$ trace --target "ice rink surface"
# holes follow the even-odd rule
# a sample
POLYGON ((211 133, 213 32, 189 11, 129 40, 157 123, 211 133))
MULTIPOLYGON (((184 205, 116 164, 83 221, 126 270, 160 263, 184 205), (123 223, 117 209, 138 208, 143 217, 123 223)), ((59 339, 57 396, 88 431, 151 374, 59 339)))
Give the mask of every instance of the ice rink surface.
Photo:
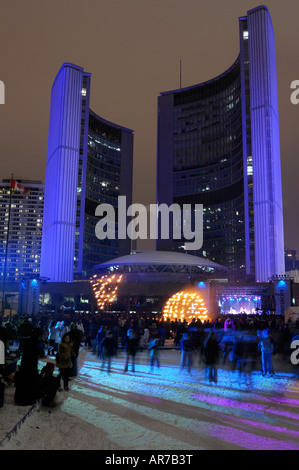
POLYGON ((180 451, 184 452, 206 450, 299 450, 299 389, 297 377, 291 372, 276 372, 274 377, 262 376, 259 370, 243 373, 219 367, 217 385, 205 379, 204 367, 195 353, 191 375, 185 370, 180 370, 180 351, 174 349, 161 351, 160 360, 161 366, 150 371, 148 351, 137 353, 135 372, 124 373, 124 354, 122 350, 113 358, 111 373, 101 369, 101 360, 87 349, 82 349, 79 356, 79 374, 71 380, 69 392, 57 392, 55 408, 37 406, 34 410, 9 404, 0 409, 0 420, 1 450, 82 450, 121 451, 180 451), (14 433, 6 434, 11 430, 17 414, 29 414, 14 433))

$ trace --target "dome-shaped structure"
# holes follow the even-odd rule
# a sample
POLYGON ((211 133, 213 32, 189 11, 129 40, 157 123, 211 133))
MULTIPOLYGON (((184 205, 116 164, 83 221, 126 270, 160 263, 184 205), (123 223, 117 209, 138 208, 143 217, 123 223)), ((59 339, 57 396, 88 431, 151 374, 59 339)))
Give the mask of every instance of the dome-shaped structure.
POLYGON ((227 270, 227 268, 205 258, 200 257, 178 252, 170 251, 134 251, 131 254, 113 259, 108 262, 95 266, 95 271, 100 272, 98 271, 116 270, 120 272, 135 273, 160 273, 164 272, 193 274, 206 273, 213 273, 216 271, 222 271, 227 270))
MULTIPOLYGON (((105 309, 112 296, 106 298, 104 294, 100 289, 102 279, 116 275, 115 279, 121 276, 121 281, 117 285, 117 290, 115 302, 110 304, 110 310, 121 310, 125 308, 127 312, 151 312, 162 313, 166 301, 177 292, 185 291, 196 283, 217 277, 225 277, 227 268, 205 258, 174 251, 133 251, 131 254, 112 259, 108 262, 94 266, 95 275, 90 280, 95 289, 97 304, 105 299, 105 309)), ((205 303, 209 296, 207 283, 205 290, 201 289, 201 293, 205 298, 205 303)), ((197 307, 196 312, 204 313, 197 307)))

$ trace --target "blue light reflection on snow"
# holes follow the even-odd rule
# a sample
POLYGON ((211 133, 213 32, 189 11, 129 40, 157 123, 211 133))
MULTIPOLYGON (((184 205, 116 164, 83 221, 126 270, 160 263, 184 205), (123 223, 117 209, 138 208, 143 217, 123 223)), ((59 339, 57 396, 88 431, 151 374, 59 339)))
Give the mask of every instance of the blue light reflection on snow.
POLYGON ((121 417, 112 412, 100 410, 98 406, 87 403, 82 404, 82 401, 69 397, 63 405, 63 411, 73 414, 88 422, 94 426, 102 430, 102 432, 108 434, 111 442, 114 442, 125 449, 166 449, 183 449, 185 450, 195 448, 187 443, 171 438, 164 433, 148 429, 144 426, 144 420, 138 423, 131 418, 131 412, 126 415, 121 417), (148 441, 148 447, 145 446, 148 441))
POLYGON ((111 374, 100 370, 100 362, 88 353, 86 359, 81 369, 77 384, 72 386, 72 395, 76 397, 76 406, 69 401, 74 399, 68 397, 63 406, 65 410, 91 422, 106 433, 108 424, 110 439, 127 449, 142 449, 213 448, 221 448, 222 443, 228 443, 231 448, 264 449, 299 449, 298 416, 294 408, 298 409, 299 395, 294 378, 291 374, 280 374, 278 379, 263 378, 259 372, 243 374, 226 370, 219 370, 219 385, 211 385, 204 381, 204 371, 200 368, 194 368, 191 376, 185 372, 180 372, 178 364, 171 364, 151 372, 145 355, 145 361, 140 360, 136 367, 136 373, 123 373, 123 357, 119 356, 113 361, 111 374), (92 404, 96 408, 92 414, 83 412, 92 404), (121 432, 126 429, 125 436, 121 432), (90 400, 88 407, 85 403, 90 400))

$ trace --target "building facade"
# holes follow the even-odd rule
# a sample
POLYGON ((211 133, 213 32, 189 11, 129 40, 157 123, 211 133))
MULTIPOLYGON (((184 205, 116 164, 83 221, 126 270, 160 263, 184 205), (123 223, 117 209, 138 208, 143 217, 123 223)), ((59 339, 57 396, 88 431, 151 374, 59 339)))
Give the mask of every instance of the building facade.
MULTIPOLYGON (((180 204, 203 205, 203 246, 197 255, 206 257, 229 268, 231 279, 266 282, 274 275, 284 275, 284 244, 281 173, 277 86, 274 31, 268 9, 262 6, 249 11, 246 17, 239 17, 239 30, 240 52, 232 66, 222 74, 206 82, 182 89, 161 93, 158 99, 157 191, 157 204, 180 204)), ((157 250, 184 250, 184 237, 176 240, 157 240, 157 250)))
POLYGON ((115 256, 130 253, 130 240, 100 240, 96 237, 95 228, 99 218, 94 215, 97 205, 107 203, 117 208, 118 196, 126 196, 128 205, 132 204, 133 131, 107 121, 96 114, 90 108, 90 94, 91 74, 87 73, 80 67, 65 62, 59 71, 52 87, 45 187, 45 196, 43 230, 41 264, 41 276, 46 277, 52 282, 70 282, 76 279, 87 279, 92 273, 93 266, 115 256))
POLYGON ((25 277, 30 277, 39 276, 40 266, 41 247, 44 193, 44 186, 41 181, 18 180, 28 191, 24 192, 19 190, 11 189, 11 179, 3 179, 0 185, 0 259, 1 266, 0 275, 3 283, 5 267, 5 259, 7 254, 6 282, 20 281, 25 277))

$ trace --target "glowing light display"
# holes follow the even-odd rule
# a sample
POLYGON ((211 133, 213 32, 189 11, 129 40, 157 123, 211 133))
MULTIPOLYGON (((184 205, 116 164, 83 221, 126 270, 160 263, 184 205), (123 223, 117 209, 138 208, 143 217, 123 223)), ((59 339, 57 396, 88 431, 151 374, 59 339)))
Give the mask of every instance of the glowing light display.
POLYGON ((106 308, 115 300, 119 284, 122 279, 122 275, 112 274, 114 275, 104 275, 100 277, 96 275, 93 276, 90 281, 96 298, 99 309, 103 310, 106 308))
POLYGON ((190 292, 182 291, 175 294, 167 301, 163 310, 163 315, 164 319, 177 320, 184 320, 189 321, 194 318, 203 321, 208 319, 208 313, 203 300, 196 292, 190 292))

